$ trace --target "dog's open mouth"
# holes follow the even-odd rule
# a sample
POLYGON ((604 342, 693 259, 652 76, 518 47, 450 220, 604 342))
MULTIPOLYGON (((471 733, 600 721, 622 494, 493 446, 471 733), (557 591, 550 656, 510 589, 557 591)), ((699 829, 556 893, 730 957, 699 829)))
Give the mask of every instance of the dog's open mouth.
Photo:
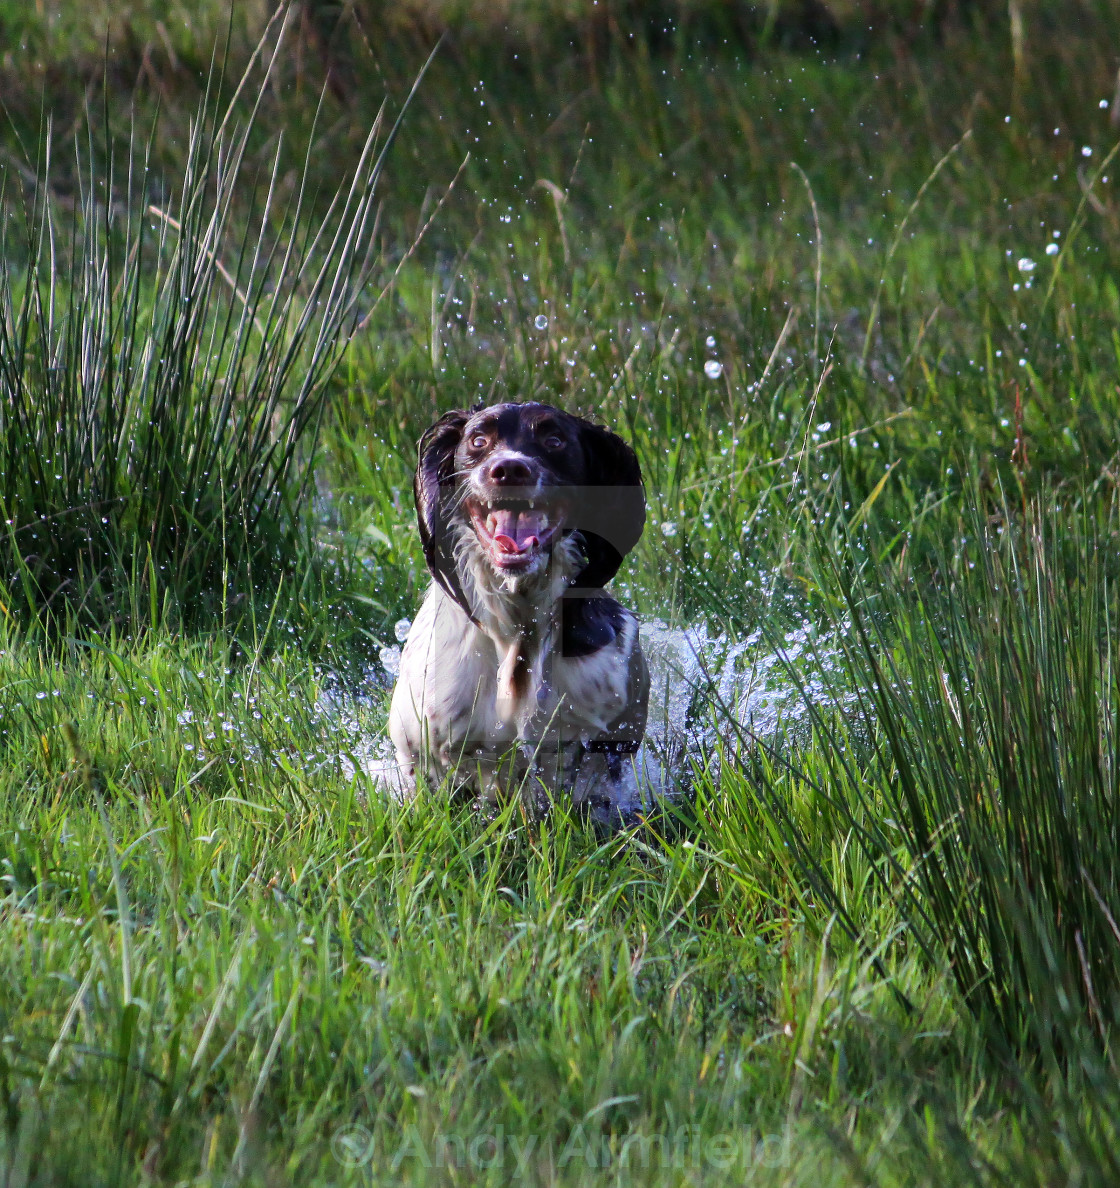
POLYGON ((494 568, 504 572, 520 571, 531 567, 538 557, 548 552, 564 525, 566 507, 561 503, 540 498, 529 499, 513 498, 504 495, 492 500, 472 500, 467 502, 467 508, 477 536, 494 568))

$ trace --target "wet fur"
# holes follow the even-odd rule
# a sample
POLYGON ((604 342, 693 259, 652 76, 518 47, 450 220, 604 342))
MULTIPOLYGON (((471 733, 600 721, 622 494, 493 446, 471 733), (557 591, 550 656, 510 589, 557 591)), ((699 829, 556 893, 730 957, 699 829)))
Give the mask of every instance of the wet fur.
MULTIPOLYGON (((591 580, 608 580, 641 530, 640 522, 616 533, 617 547, 589 532, 569 531, 552 546, 550 561, 530 573, 511 576, 494 570, 463 508, 462 476, 447 461, 448 451, 468 423, 465 413, 445 416, 422 439, 417 476, 418 515, 433 579, 404 648, 390 715, 390 732, 407 786, 420 779, 434 785, 452 774, 456 783, 486 797, 517 790, 552 795, 563 786, 576 802, 608 807, 627 777, 623 769, 644 735, 649 682, 634 616, 591 580), (439 442, 440 456, 432 457, 433 441, 439 442)), ((610 487, 612 451, 632 451, 610 434, 604 474, 592 474, 597 486, 610 487)), ((620 485, 634 489, 637 461, 621 469, 620 485)), ((607 433, 573 417, 568 420, 598 434, 607 433)))

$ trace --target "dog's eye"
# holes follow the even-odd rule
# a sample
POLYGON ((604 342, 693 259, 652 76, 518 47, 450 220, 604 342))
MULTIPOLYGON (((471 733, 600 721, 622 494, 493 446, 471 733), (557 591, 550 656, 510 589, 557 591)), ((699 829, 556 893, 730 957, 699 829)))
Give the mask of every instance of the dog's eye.
POLYGON ((564 448, 566 443, 562 437, 554 433, 552 433, 545 436, 542 443, 544 447, 550 450, 558 450, 564 448))
POLYGON ((488 436, 483 433, 477 433, 472 435, 469 441, 469 445, 471 449, 478 450, 484 449, 488 443, 488 436))

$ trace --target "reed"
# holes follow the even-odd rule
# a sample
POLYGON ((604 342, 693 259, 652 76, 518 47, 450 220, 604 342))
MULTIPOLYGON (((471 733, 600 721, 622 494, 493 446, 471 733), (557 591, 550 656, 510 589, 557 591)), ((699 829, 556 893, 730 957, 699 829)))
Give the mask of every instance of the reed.
POLYGON ((274 22, 228 106, 217 105, 218 76, 191 126, 179 173, 160 177, 145 143, 77 145, 81 192, 68 204, 51 189, 53 141, 48 128, 36 177, 23 196, 8 191, 0 254, 0 567, 8 590, 8 613, 96 627, 237 618, 257 593, 297 566, 306 550, 306 509, 329 385, 368 300, 364 290, 378 259, 371 239, 375 194, 393 132, 375 120, 354 168, 329 201, 307 212, 307 160, 295 182, 281 176, 279 147, 264 175, 250 175, 245 166, 260 99, 283 44, 283 22, 274 22), (244 104, 241 93, 256 85, 257 103, 244 104), (97 154, 118 166, 94 167, 97 154))

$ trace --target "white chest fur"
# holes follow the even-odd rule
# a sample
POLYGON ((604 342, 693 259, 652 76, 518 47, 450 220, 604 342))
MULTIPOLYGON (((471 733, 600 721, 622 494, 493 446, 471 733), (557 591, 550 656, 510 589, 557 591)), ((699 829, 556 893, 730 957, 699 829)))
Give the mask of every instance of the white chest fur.
POLYGON ((421 773, 437 780, 454 767, 492 761, 514 747, 551 749, 604 736, 629 715, 636 720, 625 728, 640 735, 645 713, 645 669, 638 651, 636 620, 626 613, 622 629, 611 643, 588 655, 567 658, 558 649, 559 624, 550 620, 513 635, 480 629, 438 585, 428 591, 405 645, 390 715, 390 730, 402 769, 410 779, 421 773))

